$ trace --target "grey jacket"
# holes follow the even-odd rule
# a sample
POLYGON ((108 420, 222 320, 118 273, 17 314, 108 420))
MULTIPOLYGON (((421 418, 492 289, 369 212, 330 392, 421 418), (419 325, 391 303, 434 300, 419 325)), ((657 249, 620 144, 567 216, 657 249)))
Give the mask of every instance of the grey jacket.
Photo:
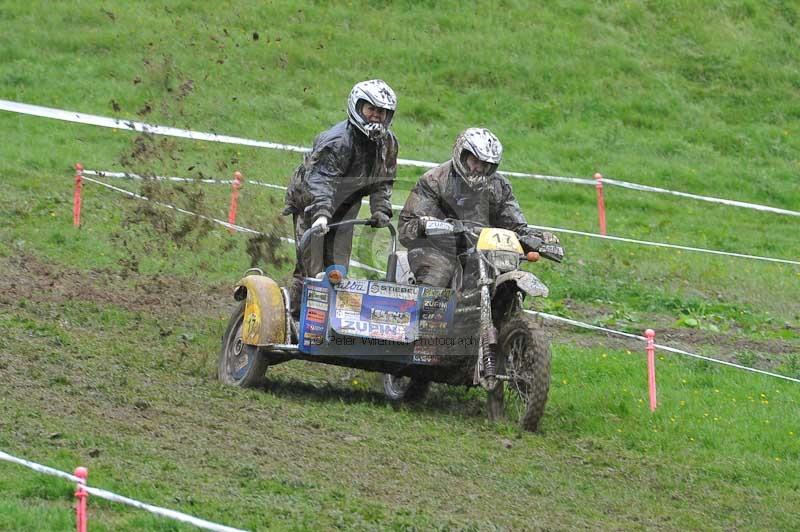
POLYGON ((335 125, 330 129, 318 135, 314 141, 312 150, 305 155, 304 162, 295 171, 291 179, 286 193, 284 214, 301 214, 306 220, 314 220, 321 215, 334 220, 366 195, 370 197, 371 213, 382 212, 392 217, 390 198, 396 174, 398 143, 392 132, 388 133, 387 137, 376 142, 371 141, 346 120, 335 125))
POLYGON ((489 176, 483 189, 477 192, 470 189, 452 167, 451 161, 448 161, 428 171, 420 178, 407 199, 399 217, 399 238, 401 243, 409 249, 432 246, 430 242, 420 234, 421 217, 447 218, 472 221, 486 226, 511 229, 521 236, 536 235, 537 231, 527 227, 527 222, 513 193, 509 181, 497 172, 489 176))

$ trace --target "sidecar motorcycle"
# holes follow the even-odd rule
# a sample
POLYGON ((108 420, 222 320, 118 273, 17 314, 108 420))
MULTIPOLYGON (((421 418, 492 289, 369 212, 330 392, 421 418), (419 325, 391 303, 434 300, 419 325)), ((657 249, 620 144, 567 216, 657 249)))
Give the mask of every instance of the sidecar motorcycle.
MULTIPOLYGON (((240 302, 230 319, 222 339, 218 375, 222 382, 240 386, 253 386, 260 382, 269 366, 297 359, 383 373, 384 392, 391 401, 411 401, 423 398, 431 382, 482 387, 488 391, 488 418, 493 421, 503 416, 506 385, 518 398, 521 428, 535 432, 543 414, 548 395, 551 357, 549 343, 539 325, 521 309, 525 297, 547 297, 548 289, 534 274, 519 269, 521 261, 537 261, 540 255, 533 250, 525 255, 515 232, 502 229, 429 221, 425 233, 429 235, 463 234, 470 246, 458 259, 460 265, 449 289, 414 284, 405 253, 397 250, 396 228, 387 226, 392 236, 385 280, 350 279, 345 265, 332 265, 316 278, 305 278, 299 320, 293 322, 288 291, 257 269, 249 269, 235 287, 234 299, 240 302)), ((368 220, 354 220, 335 225, 352 224, 369 226, 368 220)), ((307 244, 314 228, 304 233, 300 246, 307 244)))

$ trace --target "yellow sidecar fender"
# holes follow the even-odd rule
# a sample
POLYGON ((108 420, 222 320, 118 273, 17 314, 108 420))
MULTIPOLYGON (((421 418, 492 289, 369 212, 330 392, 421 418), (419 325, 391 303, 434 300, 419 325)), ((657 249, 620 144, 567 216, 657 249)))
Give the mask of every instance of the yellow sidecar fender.
POLYGON ((271 278, 260 275, 247 275, 238 282, 234 291, 234 299, 238 301, 245 300, 242 337, 244 343, 248 345, 263 346, 287 343, 287 329, 286 304, 284 291, 271 278))

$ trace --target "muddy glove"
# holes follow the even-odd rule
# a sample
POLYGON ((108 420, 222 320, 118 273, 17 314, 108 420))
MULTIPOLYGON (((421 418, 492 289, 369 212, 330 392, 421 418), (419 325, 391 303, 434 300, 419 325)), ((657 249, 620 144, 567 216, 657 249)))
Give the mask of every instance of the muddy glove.
POLYGON ((564 251, 559 240, 554 234, 545 231, 537 235, 528 235, 521 238, 520 241, 525 252, 536 251, 542 256, 556 262, 561 262, 564 257, 564 251))
POLYGON ((328 232, 328 218, 324 216, 320 216, 312 223, 312 229, 315 229, 321 233, 319 234, 324 234, 328 232))
POLYGON ((369 221, 369 225, 375 228, 382 228, 387 227, 390 223, 390 217, 383 212, 376 212, 371 215, 369 221))
POLYGON ((466 228, 461 220, 448 218, 444 220, 453 226, 453 235, 460 235, 466 232, 466 228))
MULTIPOLYGON (((455 232, 458 228, 453 224, 453 220, 443 220, 433 217, 424 216, 419 219, 419 229, 420 236, 426 237, 434 244, 436 248, 449 253, 456 253, 459 233, 455 232)), ((459 221, 460 232, 463 233, 463 225, 459 221)))

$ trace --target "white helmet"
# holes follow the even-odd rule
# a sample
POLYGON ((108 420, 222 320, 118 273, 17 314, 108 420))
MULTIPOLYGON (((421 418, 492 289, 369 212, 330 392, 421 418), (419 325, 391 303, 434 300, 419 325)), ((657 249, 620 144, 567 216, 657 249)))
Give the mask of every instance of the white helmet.
POLYGON ((395 93, 384 81, 376 79, 357 83, 351 90, 348 100, 348 109, 349 121, 371 140, 376 140, 384 137, 387 133, 391 123, 397 102, 395 93), (384 123, 369 123, 360 111, 364 101, 376 107, 386 109, 387 115, 384 123))
POLYGON ((471 188, 479 188, 486 182, 486 178, 496 172, 502 157, 503 148, 498 138, 489 130, 485 128, 468 128, 457 137, 453 151, 453 165, 456 171, 471 188), (482 162, 489 163, 488 169, 484 172, 479 174, 471 172, 465 161, 469 152, 482 162))

